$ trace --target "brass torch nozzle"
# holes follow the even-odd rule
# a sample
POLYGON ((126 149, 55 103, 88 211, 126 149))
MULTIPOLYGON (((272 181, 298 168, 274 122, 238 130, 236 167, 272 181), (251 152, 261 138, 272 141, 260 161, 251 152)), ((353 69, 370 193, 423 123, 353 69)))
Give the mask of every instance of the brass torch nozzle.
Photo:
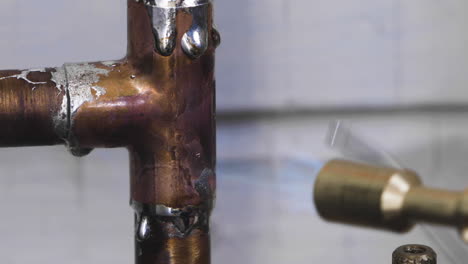
POLYGON ((332 221, 378 228, 399 232, 407 232, 416 222, 426 222, 456 226, 460 231, 464 241, 468 243, 468 191, 461 192, 449 191, 428 188, 423 186, 417 174, 412 171, 378 167, 341 160, 332 160, 325 165, 319 173, 314 187, 314 199, 318 212, 323 218, 332 221))

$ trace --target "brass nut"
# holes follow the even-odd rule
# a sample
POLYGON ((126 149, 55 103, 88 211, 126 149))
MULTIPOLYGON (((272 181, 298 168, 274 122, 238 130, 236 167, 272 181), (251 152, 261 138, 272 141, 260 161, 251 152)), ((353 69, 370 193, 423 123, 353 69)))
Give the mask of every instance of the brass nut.
POLYGON ((411 244, 409 245, 405 245, 401 246, 394 251, 392 255, 392 264, 437 264, 437 256, 434 250, 430 247, 423 245, 411 244))

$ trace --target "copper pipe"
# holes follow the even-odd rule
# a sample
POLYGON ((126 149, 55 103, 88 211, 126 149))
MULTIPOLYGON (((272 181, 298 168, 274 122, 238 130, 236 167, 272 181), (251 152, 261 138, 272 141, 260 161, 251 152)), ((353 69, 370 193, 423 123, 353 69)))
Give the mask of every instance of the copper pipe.
POLYGON ((452 191, 440 190, 423 186, 417 174, 411 171, 379 167, 342 160, 334 160, 327 163, 318 174, 314 189, 314 198, 317 209, 321 216, 327 220, 389 230, 399 232, 406 232, 419 222, 426 222, 454 226, 458 228, 464 241, 468 243, 468 228, 466 220, 468 216, 468 191, 452 191))
POLYGON ((65 142, 73 154, 79 156, 85 155, 97 147, 125 147, 129 149, 131 165, 131 204, 135 210, 135 261, 139 264, 205 264, 210 263, 209 219, 215 195, 215 102, 214 57, 215 49, 219 44, 219 35, 212 25, 212 5, 210 0, 128 0, 128 54, 126 58, 117 61, 71 64, 45 71, 31 71, 25 75, 18 71, 0 73, 5 78, 0 80, 0 110, 6 114, 0 120, 8 125, 7 131, 0 131, 0 137, 6 138, 2 145, 14 146, 55 144, 65 142))
POLYGON ((0 71, 0 120, 1 124, 0 135, 0 146, 4 147, 21 146, 30 146, 51 145, 63 143, 63 141, 59 135, 62 128, 56 127, 56 119, 60 118, 53 113, 59 113, 65 91, 51 80, 57 69, 38 69, 36 70, 10 70, 0 71))

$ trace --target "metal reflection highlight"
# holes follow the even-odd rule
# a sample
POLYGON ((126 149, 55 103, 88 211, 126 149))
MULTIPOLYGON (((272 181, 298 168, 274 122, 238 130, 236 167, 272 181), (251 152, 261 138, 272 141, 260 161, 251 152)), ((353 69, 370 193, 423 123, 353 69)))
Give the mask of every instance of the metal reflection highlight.
POLYGON ((199 57, 206 52, 209 42, 207 14, 208 14, 208 6, 200 6, 194 8, 191 10, 193 17, 192 25, 190 29, 186 32, 182 38, 182 47, 185 53, 190 57, 194 59, 199 57))
POLYGON ((163 8, 156 6, 149 7, 153 25, 153 32, 155 40, 155 48, 160 54, 164 56, 168 56, 172 54, 175 48, 176 44, 176 38, 177 34, 176 29, 176 15, 177 13, 176 8, 163 8))

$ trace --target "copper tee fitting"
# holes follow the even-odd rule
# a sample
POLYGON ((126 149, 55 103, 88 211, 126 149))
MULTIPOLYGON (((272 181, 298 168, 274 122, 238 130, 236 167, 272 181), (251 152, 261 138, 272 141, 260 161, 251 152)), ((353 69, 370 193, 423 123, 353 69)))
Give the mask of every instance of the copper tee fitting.
POLYGON ((128 53, 124 60, 66 64, 62 67, 27 70, 0 71, 0 146, 20 146, 66 144, 74 155, 80 156, 88 154, 93 148, 125 147, 129 149, 131 165, 131 203, 136 212, 135 243, 136 264, 205 264, 210 263, 210 244, 209 219, 215 196, 215 99, 214 52, 220 41, 219 33, 213 28, 212 0, 128 0, 128 53))

